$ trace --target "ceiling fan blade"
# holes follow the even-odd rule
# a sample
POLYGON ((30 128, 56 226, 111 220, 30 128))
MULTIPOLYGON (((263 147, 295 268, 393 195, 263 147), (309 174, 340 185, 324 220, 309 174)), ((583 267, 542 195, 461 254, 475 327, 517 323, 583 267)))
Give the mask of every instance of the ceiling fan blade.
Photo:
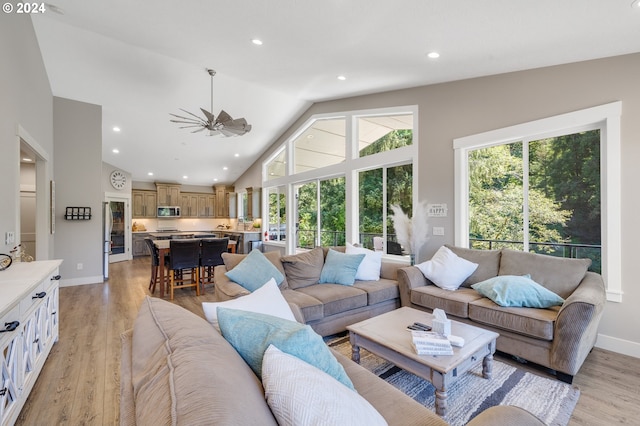
POLYGON ((225 128, 221 128, 220 131, 221 134, 227 137, 239 136, 239 134, 225 128))
POLYGON ((204 119, 190 112, 180 108, 180 110, 192 116, 201 121, 205 121, 204 119))
POLYGON ((183 124, 199 124, 201 123, 195 120, 185 120, 187 121, 171 119, 170 122, 178 123, 183 124))
POLYGON ((208 122, 213 123, 215 120, 215 118, 213 114, 207 111, 202 108, 199 109, 203 112, 203 113, 207 119, 208 122))
POLYGON ((194 124, 192 125, 182 126, 178 127, 182 129, 188 128, 192 128, 199 127, 197 128, 203 127, 202 125, 198 124, 194 124))
POLYGON ((221 110, 216 121, 220 123, 224 123, 233 119, 230 115, 223 110, 221 110))
POLYGON ((206 127, 200 127, 202 128, 193 131, 190 133, 197 133, 202 131, 206 129, 206 127))

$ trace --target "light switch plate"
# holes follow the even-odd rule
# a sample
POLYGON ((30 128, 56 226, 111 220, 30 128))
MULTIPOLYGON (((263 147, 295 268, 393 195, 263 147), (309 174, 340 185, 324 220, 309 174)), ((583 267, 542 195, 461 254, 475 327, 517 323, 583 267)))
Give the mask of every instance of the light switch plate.
POLYGON ((7 231, 5 235, 5 243, 6 245, 13 244, 15 241, 15 233, 12 231, 7 231))

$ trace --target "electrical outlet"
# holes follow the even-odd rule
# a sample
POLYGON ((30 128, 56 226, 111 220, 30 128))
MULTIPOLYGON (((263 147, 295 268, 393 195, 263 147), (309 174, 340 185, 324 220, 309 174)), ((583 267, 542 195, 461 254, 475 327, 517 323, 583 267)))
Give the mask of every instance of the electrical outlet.
POLYGON ((15 243, 15 233, 12 231, 8 231, 5 235, 5 244, 8 245, 15 243))
POLYGON ((444 227, 433 227, 433 235, 436 236, 444 236, 444 227))
POLYGON ((82 270, 83 268, 83 263, 77 263, 77 270, 82 270))

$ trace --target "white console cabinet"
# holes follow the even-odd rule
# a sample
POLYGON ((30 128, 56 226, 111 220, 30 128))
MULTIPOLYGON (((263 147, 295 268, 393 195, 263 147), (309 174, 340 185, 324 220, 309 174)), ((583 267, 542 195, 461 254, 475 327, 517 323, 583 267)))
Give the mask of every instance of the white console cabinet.
POLYGON ((59 280, 59 268, 61 260, 27 262, 16 262, 8 269, 0 272, 0 422, 2 426, 14 424, 39 374, 54 343, 58 340, 59 320, 58 306, 59 280))

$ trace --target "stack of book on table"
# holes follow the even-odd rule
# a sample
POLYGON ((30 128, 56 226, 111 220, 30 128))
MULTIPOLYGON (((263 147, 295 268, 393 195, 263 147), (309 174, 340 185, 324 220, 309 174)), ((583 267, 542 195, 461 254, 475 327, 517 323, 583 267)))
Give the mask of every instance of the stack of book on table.
POLYGON ((433 332, 412 330, 411 332, 412 336, 412 344, 418 355, 453 355, 453 349, 451 343, 448 338, 441 334, 433 332))

